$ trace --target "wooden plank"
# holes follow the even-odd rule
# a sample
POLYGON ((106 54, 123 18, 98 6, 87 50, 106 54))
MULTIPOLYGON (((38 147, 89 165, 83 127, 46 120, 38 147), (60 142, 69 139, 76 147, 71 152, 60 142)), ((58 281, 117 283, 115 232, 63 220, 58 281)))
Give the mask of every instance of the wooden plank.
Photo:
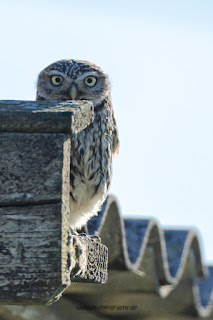
MULTIPOLYGON (((0 133, 0 168, 1 172, 0 179, 0 205, 8 205, 30 203, 46 202, 57 201, 61 201, 62 195, 62 173, 64 162, 64 144, 66 143, 70 144, 69 136, 63 134, 21 133, 0 133)), ((67 176, 68 178, 70 160, 67 164, 67 176)), ((70 154, 68 151, 68 155, 70 158, 70 154)))
POLYGON ((63 290, 61 280, 61 203, 57 204, 38 205, 30 206, 8 207, 0 207, 0 299, 1 303, 18 303, 26 301, 36 303, 46 303, 55 292, 60 288, 63 290))
POLYGON ((94 120, 94 108, 92 102, 86 101, 11 101, 13 100, 6 101, 2 100, 0 103, 0 132, 38 132, 45 133, 75 133, 79 132, 88 126, 94 120))

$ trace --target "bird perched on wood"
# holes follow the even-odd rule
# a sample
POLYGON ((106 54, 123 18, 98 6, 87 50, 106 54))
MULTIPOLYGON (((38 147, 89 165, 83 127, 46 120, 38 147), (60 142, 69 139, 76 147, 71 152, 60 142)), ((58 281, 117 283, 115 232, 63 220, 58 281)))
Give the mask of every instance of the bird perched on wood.
POLYGON ((94 108, 94 122, 89 125, 86 129, 75 135, 72 135, 71 142, 70 192, 70 206, 71 210, 70 217, 70 224, 73 229, 79 229, 86 224, 89 219, 98 213, 107 195, 111 180, 112 174, 112 156, 118 152, 119 144, 118 132, 111 101, 110 86, 108 78, 105 72, 100 68, 94 64, 87 61, 69 59, 65 59, 53 63, 40 72, 38 79, 36 100, 87 100, 92 101, 94 108))

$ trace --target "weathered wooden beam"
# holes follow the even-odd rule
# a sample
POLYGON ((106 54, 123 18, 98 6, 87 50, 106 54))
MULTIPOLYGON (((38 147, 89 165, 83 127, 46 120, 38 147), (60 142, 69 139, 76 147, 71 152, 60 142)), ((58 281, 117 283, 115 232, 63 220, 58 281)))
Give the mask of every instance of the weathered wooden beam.
POLYGON ((76 134, 90 124, 94 115, 92 104, 86 101, 78 102, 46 102, 24 101, 0 101, 0 303, 11 304, 17 303, 26 304, 50 304, 59 298, 61 294, 70 284, 72 279, 76 281, 96 282, 103 283, 107 281, 107 248, 96 240, 70 233, 68 218, 71 210, 69 202, 70 180, 70 161, 71 135, 76 134))
POLYGON ((28 204, 46 202, 46 203, 60 201, 62 200, 62 195, 69 194, 69 184, 66 185, 66 193, 64 189, 65 185, 63 179, 63 169, 67 179, 68 179, 70 161, 69 157, 70 151, 70 139, 69 135, 60 133, 34 133, 0 132, 0 146, 1 150, 0 155, 1 170, 0 181, 1 188, 0 195, 0 205, 28 204))
POLYGON ((94 108, 92 103, 88 101, 77 102, 69 101, 61 101, 63 102, 55 101, 26 101, 2 100, 0 103, 0 132, 25 132, 48 133, 75 133, 79 132, 88 126, 94 120, 94 108))

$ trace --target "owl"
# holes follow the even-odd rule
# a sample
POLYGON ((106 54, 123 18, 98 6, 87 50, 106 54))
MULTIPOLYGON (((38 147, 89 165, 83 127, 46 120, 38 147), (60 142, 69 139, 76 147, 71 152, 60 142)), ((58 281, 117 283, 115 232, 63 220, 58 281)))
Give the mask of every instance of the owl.
POLYGON ((111 101, 110 86, 108 78, 105 72, 99 67, 94 64, 87 61, 68 59, 64 59, 51 64, 41 71, 38 77, 36 100, 82 100, 91 101, 94 106, 94 121, 84 130, 77 134, 71 136, 71 142, 70 189, 70 213, 69 222, 71 227, 75 230, 80 229, 85 226, 88 220, 98 213, 107 196, 112 176, 112 157, 117 154, 119 146, 118 132, 111 101))

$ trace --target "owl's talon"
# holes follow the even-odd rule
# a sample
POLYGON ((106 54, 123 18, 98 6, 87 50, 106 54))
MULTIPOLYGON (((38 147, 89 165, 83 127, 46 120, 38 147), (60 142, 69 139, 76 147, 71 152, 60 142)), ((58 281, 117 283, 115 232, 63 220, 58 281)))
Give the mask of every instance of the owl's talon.
POLYGON ((78 232, 71 228, 73 227, 69 226, 69 231, 71 235, 78 235, 78 232))
POLYGON ((90 238, 98 242, 101 242, 101 238, 100 237, 96 235, 89 236, 92 237, 90 238))
POLYGON ((88 235, 85 233, 81 233, 78 235, 85 237, 87 237, 91 239, 96 241, 101 242, 101 238, 99 236, 95 235, 88 235))
POLYGON ((85 233, 81 233, 78 235, 85 237, 89 236, 85 233))

